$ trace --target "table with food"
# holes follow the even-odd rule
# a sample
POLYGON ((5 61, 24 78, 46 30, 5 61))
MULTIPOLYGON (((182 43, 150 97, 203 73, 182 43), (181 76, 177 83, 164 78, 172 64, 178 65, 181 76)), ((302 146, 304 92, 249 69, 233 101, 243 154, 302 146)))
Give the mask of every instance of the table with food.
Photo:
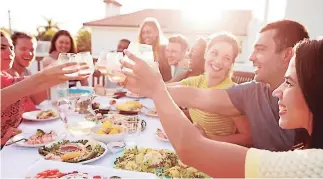
POLYGON ((79 90, 79 94, 74 90, 70 90, 70 96, 64 101, 67 103, 60 102, 56 104, 46 100, 37 107, 41 110, 23 113, 23 121, 19 128, 23 131, 9 140, 1 152, 1 178, 108 178, 159 178, 205 178, 209 176, 182 163, 177 157, 171 144, 168 140, 160 122, 152 100, 129 92, 124 89, 89 89, 79 90))

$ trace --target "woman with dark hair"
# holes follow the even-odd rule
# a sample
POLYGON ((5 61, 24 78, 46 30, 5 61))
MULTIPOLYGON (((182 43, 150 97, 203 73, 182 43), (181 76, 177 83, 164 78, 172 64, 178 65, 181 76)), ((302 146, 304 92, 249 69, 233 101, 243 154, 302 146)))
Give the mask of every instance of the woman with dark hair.
POLYGON ((212 177, 228 177, 247 178, 254 177, 261 178, 265 177, 276 178, 309 177, 323 177, 323 140, 321 139, 323 135, 323 112, 321 104, 323 100, 323 40, 306 40, 299 43, 294 49, 294 55, 290 62, 288 69, 285 75, 285 82, 278 87, 273 93, 279 100, 279 126, 285 129, 305 129, 307 133, 307 137, 302 137, 302 142, 296 149, 306 149, 283 152, 274 152, 252 148, 250 149, 233 144, 211 140, 203 137, 198 128, 189 121, 172 99, 159 73, 157 73, 141 60, 126 51, 126 55, 136 63, 122 62, 123 66, 132 70, 132 72, 125 69, 124 73, 127 77, 125 85, 129 90, 140 95, 150 97, 154 100, 156 108, 162 124, 167 135, 182 162, 203 172, 212 177))
POLYGON ((168 81, 172 79, 170 64, 169 66, 168 62, 165 57, 165 51, 167 40, 164 36, 161 30, 161 28, 159 22, 154 18, 147 18, 146 17, 140 26, 138 38, 139 43, 143 44, 152 45, 154 53, 154 57, 155 61, 159 63, 159 70, 161 74, 164 81, 168 81))
MULTIPOLYGON (((56 32, 51 41, 50 49, 49 52, 49 56, 47 56, 42 59, 43 67, 45 68, 50 65, 57 62, 58 57, 60 53, 77 53, 75 41, 69 32, 65 30, 61 30, 57 32, 56 32)), ((83 79, 85 80, 81 80, 80 82, 82 86, 88 86, 88 82, 87 79, 83 79)), ((74 81, 69 81, 69 87, 72 87, 77 85, 75 84, 79 81, 72 80, 74 81)))
MULTIPOLYGON (((11 40, 7 34, 1 30, 1 74, 1 121, 1 147, 13 136, 21 132, 18 128, 19 125, 22 120, 22 114, 24 110, 26 104, 24 98, 33 94, 35 94, 43 90, 46 90, 52 86, 59 84, 68 80, 77 79, 82 79, 87 78, 87 75, 80 76, 74 78, 65 76, 65 74, 75 73, 79 70, 64 70, 62 69, 76 64, 74 63, 68 63, 55 66, 49 67, 42 71, 28 77, 14 77, 4 71, 7 70, 12 62, 15 56, 13 48, 13 44, 11 40)), ((80 68, 85 69, 83 65, 80 68)))

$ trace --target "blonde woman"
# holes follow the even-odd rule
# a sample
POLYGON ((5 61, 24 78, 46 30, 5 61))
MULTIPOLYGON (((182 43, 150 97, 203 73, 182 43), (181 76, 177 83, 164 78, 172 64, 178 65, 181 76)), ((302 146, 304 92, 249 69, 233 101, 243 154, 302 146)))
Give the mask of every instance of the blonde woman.
POLYGON ((145 18, 140 26, 138 38, 139 43, 150 45, 152 45, 154 53, 154 57, 155 61, 159 63, 159 69, 164 81, 168 81, 172 78, 170 65, 168 63, 165 57, 165 45, 167 42, 161 30, 159 22, 154 18, 145 18))

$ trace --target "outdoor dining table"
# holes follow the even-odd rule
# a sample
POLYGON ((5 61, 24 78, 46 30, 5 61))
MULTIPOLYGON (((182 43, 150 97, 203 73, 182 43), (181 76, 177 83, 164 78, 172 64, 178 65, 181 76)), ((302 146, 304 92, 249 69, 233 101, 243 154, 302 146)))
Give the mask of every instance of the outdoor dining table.
MULTIPOLYGON (((44 160, 38 153, 38 148, 32 148, 22 147, 14 144, 12 145, 4 147, 1 152, 1 178, 24 178, 27 171, 29 167, 35 163, 40 160, 44 160)), ((140 114, 139 117, 146 121, 147 125, 144 131, 140 132, 136 140, 136 145, 139 147, 144 147, 160 149, 168 149, 173 150, 173 148, 169 142, 162 141, 157 139, 155 135, 157 128, 163 128, 158 118, 149 117, 142 114, 140 114)), ((24 120, 19 127, 23 132, 33 132, 37 129, 54 130, 58 132, 65 132, 69 135, 67 131, 64 126, 64 124, 61 120, 57 119, 56 120, 37 122, 24 120)), ((102 158, 86 165, 90 165, 106 167, 111 168, 114 166, 114 162, 117 156, 121 154, 120 153, 108 154, 102 158)), ((143 98, 139 100, 146 107, 150 108, 154 108, 154 104, 152 100, 147 98, 143 98)), ((111 99, 112 98, 99 96, 96 100, 102 103, 108 104, 111 99)), ((46 101, 39 105, 39 108, 44 109, 54 108, 46 101)), ((134 100, 129 98, 122 98, 118 100, 134 100)))

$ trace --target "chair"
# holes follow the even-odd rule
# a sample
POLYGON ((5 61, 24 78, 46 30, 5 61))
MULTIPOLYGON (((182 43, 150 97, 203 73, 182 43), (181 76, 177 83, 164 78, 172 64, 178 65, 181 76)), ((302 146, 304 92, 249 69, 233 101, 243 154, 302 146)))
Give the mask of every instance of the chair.
POLYGON ((251 81, 254 79, 255 74, 251 72, 235 71, 234 70, 232 77, 233 82, 237 83, 238 84, 251 81))
MULTIPOLYGON (((98 85, 98 84, 103 86, 104 87, 105 85, 105 80, 106 82, 105 77, 106 76, 102 75, 98 76, 92 75, 92 87, 96 86, 94 85, 98 85)), ((98 59, 97 58, 93 58, 93 62, 95 66, 95 62, 96 63, 98 59)))

